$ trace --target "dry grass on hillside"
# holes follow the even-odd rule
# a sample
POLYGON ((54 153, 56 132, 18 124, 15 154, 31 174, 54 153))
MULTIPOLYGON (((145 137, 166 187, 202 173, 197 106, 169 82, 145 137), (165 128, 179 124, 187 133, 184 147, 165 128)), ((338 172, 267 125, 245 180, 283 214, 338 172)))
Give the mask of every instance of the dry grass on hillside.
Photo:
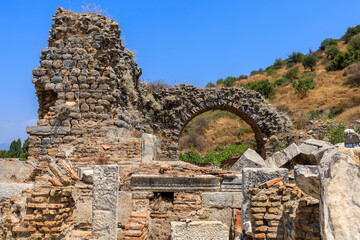
POLYGON ((203 155, 205 154, 219 145, 228 146, 235 143, 250 142, 255 141, 254 135, 249 125, 237 117, 227 115, 216 117, 201 117, 201 115, 197 117, 199 119, 194 119, 193 122, 186 132, 180 139, 179 144, 179 150, 182 152, 194 151, 199 155, 203 155))

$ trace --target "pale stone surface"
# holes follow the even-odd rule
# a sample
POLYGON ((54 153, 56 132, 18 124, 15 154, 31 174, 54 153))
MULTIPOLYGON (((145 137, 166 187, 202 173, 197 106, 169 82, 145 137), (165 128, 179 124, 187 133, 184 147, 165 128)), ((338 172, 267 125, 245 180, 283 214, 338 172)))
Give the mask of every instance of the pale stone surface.
POLYGON ((289 182, 288 170, 284 168, 272 169, 274 168, 244 168, 242 171, 242 188, 243 198, 241 220, 242 224, 242 228, 246 234, 251 234, 250 210, 251 206, 250 201, 250 196, 249 189, 258 187, 261 184, 273 179, 282 178, 285 183, 289 182))
POLYGON ((241 208, 241 204, 243 199, 242 193, 240 192, 205 192, 201 193, 203 205, 206 207, 219 208, 224 208, 228 207, 235 208, 241 208))
POLYGON ((117 238, 118 203, 119 181, 119 165, 96 165, 94 168, 94 173, 93 180, 94 178, 93 199, 93 222, 92 226, 93 234, 100 237, 105 240, 106 239, 112 240, 117 238))
POLYGON ((92 184, 93 182, 93 176, 94 172, 91 168, 91 170, 85 170, 82 175, 82 180, 86 183, 92 184))
POLYGON ((299 165, 294 167, 294 172, 296 184, 303 192, 317 199, 321 198, 320 197, 319 192, 320 185, 319 172, 318 166, 307 165, 303 166, 299 165))
POLYGON ((92 202, 93 200, 91 196, 84 196, 84 194, 82 194, 81 190, 77 189, 75 189, 72 194, 75 204, 75 208, 73 214, 74 220, 74 224, 77 225, 87 225, 91 226, 92 220, 92 202))
POLYGON ((118 205, 118 222, 125 226, 128 221, 133 208, 132 195, 130 192, 121 191, 119 192, 118 205))
POLYGON ((320 161, 323 156, 324 152, 334 147, 331 143, 324 141, 313 139, 309 139, 305 141, 304 142, 304 143, 299 146, 299 148, 301 152, 302 153, 298 155, 308 163, 306 164, 319 165, 320 161))
POLYGON ((269 158, 265 160, 266 164, 271 168, 280 168, 282 167, 299 155, 301 152, 298 146, 294 143, 292 144, 284 149, 284 150, 280 152, 276 152, 274 155, 269 158))
POLYGON ((0 201, 2 201, 18 195, 24 190, 27 189, 32 189, 34 188, 34 184, 16 183, 0 183, 0 201))
POLYGON ((319 170, 320 172, 320 220, 322 239, 327 240, 335 240, 340 239, 345 240, 360 239, 360 166, 356 165, 353 159, 347 154, 336 149, 331 149, 325 153, 321 161, 319 170))
POLYGON ((220 191, 220 178, 212 175, 203 175, 188 177, 190 176, 172 176, 150 175, 140 175, 134 174, 131 178, 131 184, 134 189, 138 191, 170 192, 193 191, 220 191))
POLYGON ((221 191, 228 192, 241 192, 242 190, 242 174, 226 174, 225 176, 224 174, 223 180, 221 184, 221 191))
POLYGON ((171 240, 209 240, 211 239, 216 240, 229 240, 229 227, 219 221, 195 221, 193 222, 171 222, 171 240))
POLYGON ((360 140, 358 134, 352 129, 346 129, 343 134, 344 138, 344 143, 345 147, 347 147, 351 148, 359 146, 360 140))
POLYGON ((30 177, 34 169, 34 167, 26 162, 20 161, 9 161, 1 159, 0 160, 0 182, 3 183, 7 182, 10 183, 22 183, 30 177))
POLYGON ((244 168, 257 168, 255 167, 262 168, 267 167, 264 160, 257 152, 252 149, 247 149, 245 152, 230 169, 232 171, 240 171, 244 168))
POLYGON ((151 134, 143 133, 142 136, 142 142, 141 149, 142 147, 141 158, 141 162, 144 163, 149 163, 153 161, 156 161, 157 145, 158 139, 155 135, 151 134))
POLYGON ((51 126, 28 126, 30 127, 26 127, 26 132, 31 135, 52 135, 57 134, 62 135, 66 135, 70 134, 71 130, 70 127, 51 126))

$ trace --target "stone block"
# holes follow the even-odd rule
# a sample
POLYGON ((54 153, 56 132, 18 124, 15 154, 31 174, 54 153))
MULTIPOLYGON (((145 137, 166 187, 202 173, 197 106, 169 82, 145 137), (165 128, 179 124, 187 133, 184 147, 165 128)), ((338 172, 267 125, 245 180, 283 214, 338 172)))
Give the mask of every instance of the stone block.
POLYGON ((360 168, 347 153, 341 152, 336 149, 331 149, 326 152, 321 160, 319 169, 320 177, 320 223, 322 239, 328 240, 331 239, 344 239, 348 240, 353 239, 360 239, 360 172, 360 168))
POLYGON ((28 126, 30 127, 26 127, 26 132, 31 135, 37 135, 41 136, 50 135, 66 135, 70 134, 71 130, 70 127, 49 126, 48 126, 28 126))
POLYGON ((299 165, 294 167, 294 172, 296 184, 303 192, 317 199, 321 198, 320 197, 319 192, 320 184, 319 175, 319 171, 318 166, 307 165, 303 166, 299 165))
POLYGON ((171 222, 171 240, 189 240, 193 239, 202 240, 214 239, 219 240, 229 240, 229 227, 219 221, 195 221, 193 222, 171 222))
POLYGON ((220 178, 212 175, 186 176, 178 176, 144 175, 134 174, 131 178, 131 185, 135 191, 141 191, 166 192, 198 191, 220 191, 220 178))
POLYGON ((221 184, 221 191, 226 192, 241 192, 242 190, 242 174, 226 174, 225 176, 224 174, 223 180, 221 184))
POLYGON ((0 201, 14 197, 20 194, 23 190, 28 189, 32 189, 34 188, 34 184, 16 183, 0 183, 0 201))
POLYGON ((141 157, 141 162, 144 163, 149 163, 157 160, 156 157, 157 151, 158 139, 156 136, 151 134, 143 133, 142 135, 142 139, 141 150, 142 148, 141 157))
POLYGON ((332 144, 324 141, 313 139, 309 139, 305 141, 304 142, 304 143, 299 146, 301 153, 299 156, 302 162, 308 165, 319 165, 320 161, 323 156, 324 152, 334 147, 332 144))
POLYGON ((241 208, 241 204, 243 199, 242 193, 240 192, 203 192, 201 195, 203 204, 205 207, 216 208, 228 208, 226 207, 235 208, 241 208))
POLYGON ((119 180, 119 165, 96 165, 94 168, 94 174, 93 178, 94 182, 93 195, 93 219, 92 217, 93 224, 92 228, 94 236, 98 236, 102 239, 117 239, 118 204, 119 180))
POLYGON ((22 183, 26 181, 31 175, 34 169, 32 165, 27 162, 21 161, 10 161, 2 159, 0 159, 0 183, 22 183))
POLYGON ((230 169, 232 171, 240 171, 244 168, 263 168, 267 167, 267 166, 264 160, 257 152, 252 149, 247 149, 245 152, 230 169))
POLYGON ((359 146, 360 142, 359 135, 352 129, 346 129, 343 134, 344 138, 344 143, 345 147, 347 147, 351 148, 359 146))
POLYGON ((283 167, 288 163, 298 156, 301 152, 298 146, 294 143, 292 144, 284 149, 284 150, 280 152, 276 152, 274 155, 269 158, 265 160, 266 164, 271 168, 279 168, 283 167))

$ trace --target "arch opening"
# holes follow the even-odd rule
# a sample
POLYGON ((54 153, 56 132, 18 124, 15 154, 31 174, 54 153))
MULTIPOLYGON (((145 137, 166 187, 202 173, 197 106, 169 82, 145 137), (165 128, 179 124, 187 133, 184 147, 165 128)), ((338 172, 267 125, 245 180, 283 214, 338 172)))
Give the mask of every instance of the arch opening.
MULTIPOLYGON (((243 112, 236 108, 228 105, 219 105, 215 106, 211 106, 206 108, 203 108, 197 111, 184 121, 182 121, 182 127, 179 133, 179 142, 178 147, 179 151, 184 150, 184 138, 183 140, 184 133, 189 130, 189 125, 191 126, 195 120, 199 121, 201 122, 197 124, 199 128, 201 128, 201 124, 205 125, 210 122, 205 118, 200 116, 205 114, 212 113, 213 114, 209 114, 209 118, 214 117, 214 115, 223 115, 232 118, 238 118, 237 120, 242 122, 238 125, 241 126, 242 124, 243 129, 251 128, 253 134, 253 138, 256 142, 256 146, 255 150, 264 158, 266 158, 265 145, 264 136, 260 128, 256 122, 249 116, 243 112), (222 112, 225 114, 218 113, 216 112, 222 112)), ((192 141, 196 141, 196 136, 196 135, 191 139, 187 139, 192 141)), ((199 151, 199 153, 204 153, 204 151, 199 151)), ((191 145, 191 141, 190 143, 186 145, 191 145)), ((197 138, 200 139, 200 135, 197 138)), ((231 123, 234 124, 234 122, 231 123)), ((194 135, 194 133, 191 134, 194 135)))

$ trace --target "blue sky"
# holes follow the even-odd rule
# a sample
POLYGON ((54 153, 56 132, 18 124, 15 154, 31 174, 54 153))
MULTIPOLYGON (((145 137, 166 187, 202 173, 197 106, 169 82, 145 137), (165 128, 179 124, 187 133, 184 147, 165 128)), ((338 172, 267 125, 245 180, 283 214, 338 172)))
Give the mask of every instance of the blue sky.
MULTIPOLYGON (((340 2, 332 0, 273 1, 259 0, 151 0, 93 0, 86 3, 94 3, 107 10, 109 16, 119 22, 127 47, 136 53, 138 65, 144 70, 141 79, 146 81, 163 79, 170 84, 190 83, 202 88, 208 82, 229 76, 238 76, 260 68, 264 68, 272 64, 277 57, 285 58, 293 51, 308 52, 309 48, 316 50, 324 38, 340 38, 349 26, 360 24, 360 0, 344 0, 340 2)), ((33 85, 31 71, 38 66, 40 51, 46 47, 49 31, 52 23, 51 18, 59 6, 79 12, 84 4, 83 0, 19 0, 0 2, 0 27, 1 31, 0 46, 0 67, 1 71, 0 82, 0 143, 7 143, 18 138, 26 139, 25 126, 36 125, 38 104, 33 85)))

